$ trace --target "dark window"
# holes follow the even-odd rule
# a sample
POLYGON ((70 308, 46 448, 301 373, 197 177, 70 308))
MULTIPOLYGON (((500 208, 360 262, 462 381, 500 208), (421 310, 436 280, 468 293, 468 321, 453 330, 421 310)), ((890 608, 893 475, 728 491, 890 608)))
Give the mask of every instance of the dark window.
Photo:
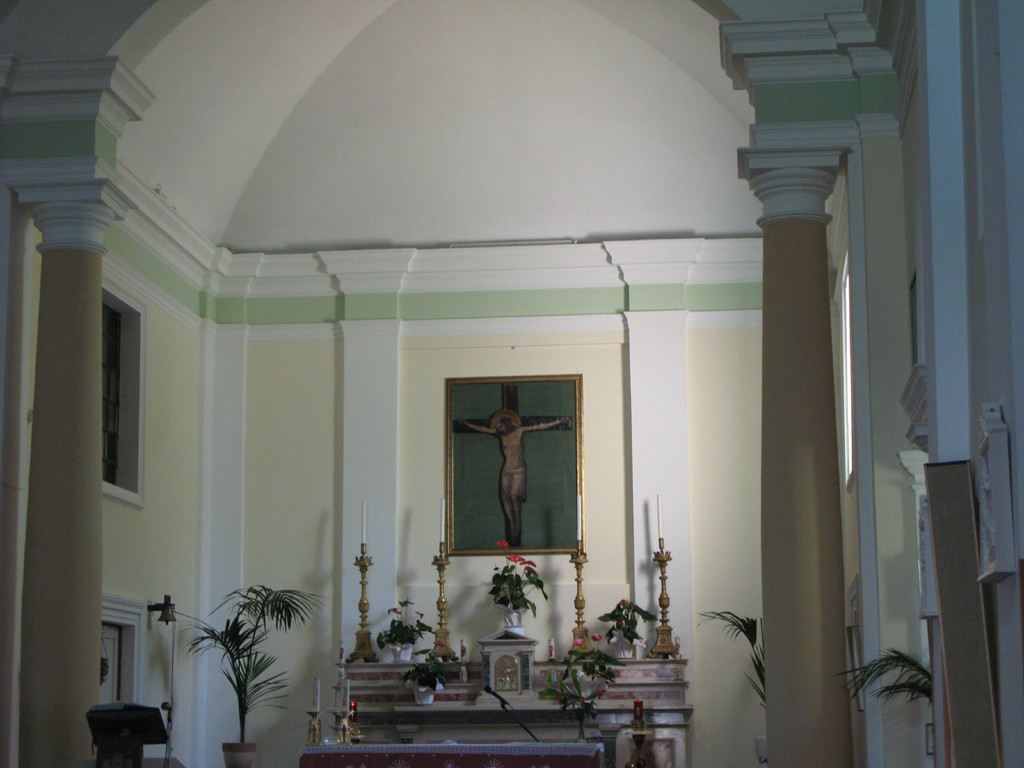
POLYGON ((104 303, 103 307, 102 352, 102 377, 103 461, 103 480, 114 485, 117 480, 120 391, 121 335, 121 314, 104 303))

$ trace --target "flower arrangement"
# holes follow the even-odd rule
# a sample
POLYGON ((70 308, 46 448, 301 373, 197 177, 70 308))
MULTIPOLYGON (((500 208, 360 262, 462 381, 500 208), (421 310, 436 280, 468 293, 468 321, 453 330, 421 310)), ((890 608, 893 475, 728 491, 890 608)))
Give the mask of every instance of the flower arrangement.
POLYGON ((405 600, 400 602, 398 607, 389 609, 388 614, 396 616, 391 621, 388 629, 378 633, 376 640, 378 647, 382 649, 388 645, 403 646, 413 646, 426 632, 432 632, 432 627, 423 623, 422 619, 425 614, 415 611, 416 618, 414 622, 406 621, 406 609, 413 604, 411 600, 405 600))
POLYGON ((492 586, 489 592, 496 604, 515 610, 523 610, 529 608, 536 617, 536 604, 526 596, 530 591, 537 590, 547 599, 544 584, 537 571, 535 562, 528 560, 517 554, 509 553, 509 543, 500 539, 496 544, 505 550, 506 564, 502 567, 495 566, 492 578, 492 586))
POLYGON ((599 616, 598 621, 612 622, 612 626, 604 636, 610 643, 618 638, 635 644, 639 640, 641 645, 645 644, 637 631, 638 621, 642 619, 645 623, 652 621, 656 618, 654 614, 647 611, 637 604, 627 599, 621 599, 613 610, 599 616))
MULTIPOLYGON (((615 672, 608 667, 624 665, 613 658, 596 649, 585 651, 580 649, 583 641, 577 638, 563 662, 565 666, 560 675, 549 672, 546 679, 546 686, 540 692, 541 697, 555 700, 563 712, 568 712, 578 725, 578 738, 582 741, 585 737, 584 725, 586 721, 596 717, 598 700, 603 696, 606 689, 604 685, 592 686, 591 681, 612 682, 615 672)), ((595 633, 591 639, 600 640, 601 636, 595 633)))
MULTIPOLYGON (((401 680, 419 687, 434 690, 442 690, 446 681, 446 674, 441 660, 431 649, 416 651, 417 655, 424 654, 423 661, 418 662, 403 674, 401 680)), ((435 641, 435 647, 442 644, 435 641)))

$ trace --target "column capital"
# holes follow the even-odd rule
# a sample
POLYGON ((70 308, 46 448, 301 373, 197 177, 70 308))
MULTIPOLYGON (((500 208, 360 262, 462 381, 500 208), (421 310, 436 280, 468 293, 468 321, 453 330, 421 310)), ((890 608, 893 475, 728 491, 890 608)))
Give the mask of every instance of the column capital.
POLYGON ((797 219, 827 222, 832 218, 825 211, 825 202, 833 190, 836 174, 847 148, 836 147, 804 150, 744 148, 739 151, 739 164, 740 176, 749 180, 751 189, 763 205, 764 215, 757 221, 761 227, 778 220, 797 219))
POLYGON ((104 236, 113 219, 113 212, 107 205, 97 202, 67 201, 52 201, 38 204, 33 210, 34 223, 42 234, 42 242, 36 247, 42 254, 55 249, 70 248, 85 250, 103 254, 107 251, 103 243, 104 236))

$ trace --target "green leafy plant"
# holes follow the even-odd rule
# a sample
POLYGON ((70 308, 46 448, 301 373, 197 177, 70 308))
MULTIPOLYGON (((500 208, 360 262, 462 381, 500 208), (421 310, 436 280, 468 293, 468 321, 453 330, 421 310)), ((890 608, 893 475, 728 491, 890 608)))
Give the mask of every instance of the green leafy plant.
POLYGON ((700 623, 709 620, 714 620, 723 623, 723 630, 732 640, 741 636, 745 638, 749 644, 751 649, 750 657, 755 677, 745 674, 747 680, 758 696, 762 705, 765 705, 765 673, 763 643, 759 636, 759 625, 761 625, 761 634, 763 639, 763 626, 761 620, 749 617, 744 617, 728 611, 722 611, 700 612, 702 619, 700 623))
POLYGON ((432 627, 422 622, 423 613, 415 611, 415 621, 408 621, 406 617, 408 607, 414 604, 410 600, 405 600, 400 602, 398 607, 389 609, 388 614, 395 617, 391 621, 388 629, 378 633, 376 640, 378 647, 382 649, 389 645, 403 646, 408 645, 414 645, 425 633, 432 632, 432 627))
POLYGON ((536 604, 526 596, 532 591, 537 589, 547 599, 544 584, 536 570, 536 563, 513 553, 509 553, 509 543, 500 539, 496 544, 505 549, 506 564, 502 567, 495 566, 492 578, 492 586, 489 592, 496 604, 516 610, 530 609, 533 615, 536 616, 536 604))
POLYGON ((639 619, 648 622, 655 620, 655 615, 647 611, 637 604, 627 599, 621 599, 612 610, 598 617, 598 621, 611 622, 612 626, 604 636, 610 642, 619 637, 627 641, 634 642, 642 639, 637 631, 639 619))
MULTIPOLYGON (((573 641, 573 646, 569 651, 565 660, 567 664, 577 665, 584 675, 595 680, 601 680, 607 683, 614 682, 615 674, 611 667, 616 666, 621 667, 625 666, 622 662, 594 647, 589 650, 582 650, 583 641, 578 638, 573 641)), ((590 638, 595 642, 601 640, 601 635, 596 633, 590 638)))
POLYGON ((239 723, 239 742, 245 742, 246 716, 255 708, 282 698, 287 682, 284 672, 269 673, 277 658, 262 648, 272 628, 281 631, 301 626, 313 618, 319 605, 319 598, 309 593, 295 590, 276 590, 260 584, 230 592, 213 613, 229 605, 232 613, 222 629, 211 623, 185 616, 197 634, 187 645, 188 653, 199 654, 212 650, 221 651, 221 670, 236 694, 239 723))
POLYGON ((416 651, 417 655, 424 654, 423 661, 417 663, 404 673, 401 679, 404 682, 411 682, 420 687, 435 690, 443 688, 447 678, 441 659, 435 655, 432 649, 416 651))
MULTIPOLYGON (((579 649, 583 640, 575 639, 573 648, 563 660, 564 667, 561 674, 548 673, 545 687, 539 693, 542 698, 555 700, 563 712, 569 713, 578 725, 578 736, 581 741, 585 738, 584 726, 587 720, 594 719, 597 713, 597 703, 605 691, 605 684, 614 680, 614 673, 610 666, 625 666, 620 662, 596 649, 585 651, 579 649)), ((599 640, 601 636, 594 633, 592 640, 599 640)))
POLYGON ((886 701, 899 696, 906 696, 908 702, 920 698, 932 701, 932 677, 930 669, 908 654, 890 647, 884 651, 879 658, 862 666, 842 672, 849 677, 845 684, 851 696, 856 696, 882 678, 887 676, 896 675, 893 681, 882 686, 875 691, 874 695, 886 701))

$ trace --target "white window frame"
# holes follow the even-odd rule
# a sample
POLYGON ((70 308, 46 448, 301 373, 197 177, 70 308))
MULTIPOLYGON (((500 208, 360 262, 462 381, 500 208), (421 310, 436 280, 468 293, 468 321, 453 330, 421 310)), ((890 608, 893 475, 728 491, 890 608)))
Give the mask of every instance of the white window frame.
POLYGON ((121 333, 120 399, 118 457, 118 480, 116 484, 103 481, 103 494, 107 498, 141 510, 144 504, 145 369, 146 304, 120 287, 104 278, 103 283, 103 303, 122 314, 121 333))
POLYGON ((145 673, 147 654, 147 606, 143 602, 117 596, 104 594, 102 606, 102 622, 122 627, 121 658, 120 673, 123 691, 130 692, 130 702, 140 702, 145 692, 145 673))

